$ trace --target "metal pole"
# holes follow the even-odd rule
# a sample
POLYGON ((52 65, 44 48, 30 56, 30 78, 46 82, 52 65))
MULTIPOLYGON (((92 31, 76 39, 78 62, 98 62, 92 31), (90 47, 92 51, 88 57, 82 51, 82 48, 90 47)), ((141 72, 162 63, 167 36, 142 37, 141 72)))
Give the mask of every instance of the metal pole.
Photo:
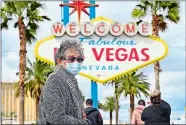
MULTIPOLYGON (((60 20, 64 22, 64 26, 65 25, 69 22, 69 6, 64 6, 63 9, 63 16, 62 14, 63 19, 60 20)), ((69 0, 64 0, 63 2, 66 4, 70 3, 69 2, 69 0)))
MULTIPOLYGON (((98 87, 96 82, 95 81, 91 81, 91 97, 93 101, 94 104, 93 105, 94 108, 98 108, 98 87)), ((94 19, 96 17, 95 6, 91 6, 93 7, 90 7, 90 19, 94 19)), ((91 0, 90 3, 91 4, 95 4, 95 0, 91 0)))

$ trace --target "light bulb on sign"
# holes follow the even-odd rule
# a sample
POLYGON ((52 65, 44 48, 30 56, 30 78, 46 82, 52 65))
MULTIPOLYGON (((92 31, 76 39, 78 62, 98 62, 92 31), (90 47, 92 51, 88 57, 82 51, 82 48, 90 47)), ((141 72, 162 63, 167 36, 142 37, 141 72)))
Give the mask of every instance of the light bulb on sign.
POLYGON ((80 30, 80 29, 79 25, 75 22, 71 22, 67 24, 66 29, 66 33, 70 36, 75 36, 79 34, 80 30))
POLYGON ((64 25, 60 22, 57 22, 53 24, 51 30, 53 35, 57 37, 64 35, 64 34, 66 30, 64 25))
POLYGON ((137 34, 138 30, 138 28, 137 24, 133 22, 130 22, 124 25, 124 33, 129 36, 133 36, 137 34))
POLYGON ((104 22, 101 22, 97 23, 95 30, 95 33, 99 36, 104 36, 108 34, 109 32, 109 26, 104 22))
POLYGON ((88 22, 83 22, 85 23, 81 24, 81 33, 85 36, 90 36, 94 33, 95 29, 94 25, 92 23, 88 22))
POLYGON ((123 32, 123 28, 121 24, 117 22, 113 22, 115 23, 111 24, 110 29, 110 33, 114 36, 120 36, 123 32))
POLYGON ((139 33, 143 36, 147 36, 152 34, 152 25, 150 23, 146 22, 141 22, 139 25, 139 33))

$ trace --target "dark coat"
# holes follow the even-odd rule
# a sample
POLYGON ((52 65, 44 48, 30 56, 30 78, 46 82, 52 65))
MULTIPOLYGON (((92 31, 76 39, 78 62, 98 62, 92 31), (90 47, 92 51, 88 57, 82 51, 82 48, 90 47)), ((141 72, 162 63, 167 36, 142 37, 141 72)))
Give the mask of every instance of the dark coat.
POLYGON ((170 125, 170 119, 171 109, 170 105, 166 102, 162 100, 160 104, 155 104, 150 106, 146 108, 145 109, 142 114, 141 117, 141 118, 145 123, 145 125, 153 125, 151 124, 158 125, 170 125))
POLYGON ((94 123, 91 124, 98 125, 103 125, 103 121, 102 117, 100 113, 96 108, 89 107, 85 109, 85 114, 87 115, 87 119, 89 119, 91 121, 93 118, 94 123))
POLYGON ((90 123, 87 120, 83 120, 83 114, 84 110, 82 98, 81 93, 78 86, 77 81, 74 76, 67 72, 66 70, 59 66, 49 77, 46 83, 43 88, 40 98, 39 104, 38 119, 37 124, 48 124, 46 123, 53 124, 86 124, 90 123))

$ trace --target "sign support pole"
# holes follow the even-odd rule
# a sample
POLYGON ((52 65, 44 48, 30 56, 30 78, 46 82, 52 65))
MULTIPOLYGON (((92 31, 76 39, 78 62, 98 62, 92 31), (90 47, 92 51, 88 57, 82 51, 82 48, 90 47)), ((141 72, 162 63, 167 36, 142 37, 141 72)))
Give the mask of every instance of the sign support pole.
POLYGON ((98 87, 96 82, 91 80, 91 97, 93 101, 93 107, 98 109, 98 87))
MULTIPOLYGON (((91 80, 91 97, 93 101, 93 106, 94 108, 98 108, 98 87, 96 82, 91 80)), ((91 19, 95 18, 96 14, 95 16, 95 6, 91 6, 93 7, 90 7, 90 19, 91 19)), ((91 4, 95 4, 95 0, 91 0, 90 3, 91 4)))
MULTIPOLYGON (((64 25, 66 25, 69 21, 69 6, 64 6, 63 9, 63 17, 62 15, 60 16, 64 18, 60 20, 63 21, 64 25)), ((64 2, 63 0, 64 4, 68 4, 69 2, 69 0, 64 0, 64 2)), ((61 11, 62 11, 62 10, 61 9, 61 11)), ((62 13, 61 12, 61 14, 62 14, 62 13)))

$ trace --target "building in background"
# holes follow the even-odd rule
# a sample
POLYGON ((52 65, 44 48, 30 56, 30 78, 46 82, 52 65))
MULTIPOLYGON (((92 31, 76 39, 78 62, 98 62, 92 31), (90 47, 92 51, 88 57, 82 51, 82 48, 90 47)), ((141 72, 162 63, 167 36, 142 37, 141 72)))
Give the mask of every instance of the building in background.
MULTIPOLYGON (((20 102, 19 97, 17 98, 15 97, 14 84, 15 83, 11 83, 3 82, 1 85, 1 91, 2 109, 2 113, 1 111, 2 117, 2 122, 5 123, 9 123, 12 118, 13 123, 17 123, 19 120, 19 106, 20 102)), ((25 97, 25 103, 24 107, 25 113, 25 122, 34 122, 36 119, 36 104, 34 99, 33 99, 29 96, 25 97)))

